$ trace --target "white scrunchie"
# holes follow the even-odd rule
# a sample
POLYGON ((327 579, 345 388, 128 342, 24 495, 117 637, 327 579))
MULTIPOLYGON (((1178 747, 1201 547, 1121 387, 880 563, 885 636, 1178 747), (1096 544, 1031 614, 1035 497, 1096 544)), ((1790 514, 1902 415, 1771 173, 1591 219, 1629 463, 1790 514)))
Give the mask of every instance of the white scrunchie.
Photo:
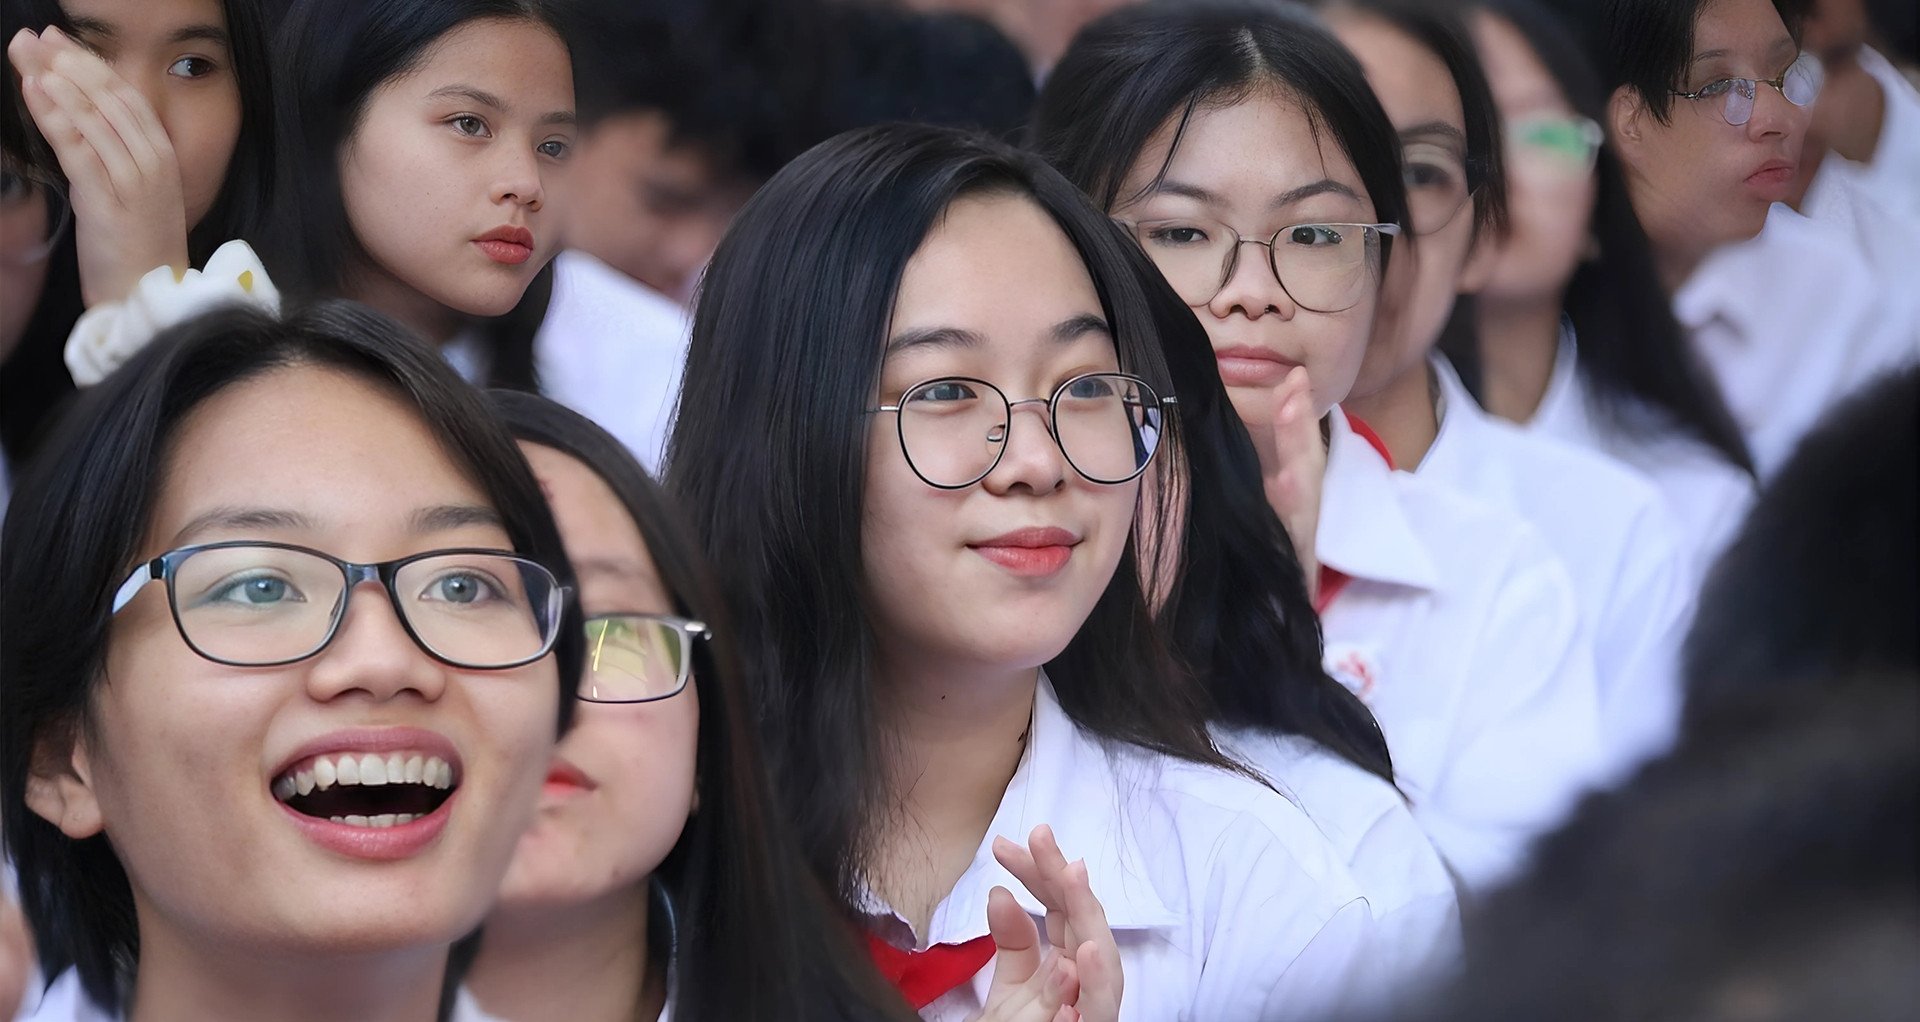
POLYGON ((204 270, 189 269, 177 277, 172 267, 159 267, 144 275, 125 301, 104 303, 86 311, 75 324, 65 348, 65 360, 76 386, 94 386, 140 351, 158 332, 218 305, 233 302, 254 305, 273 314, 279 312, 280 296, 255 252, 243 241, 235 240, 223 244, 209 259, 204 270))

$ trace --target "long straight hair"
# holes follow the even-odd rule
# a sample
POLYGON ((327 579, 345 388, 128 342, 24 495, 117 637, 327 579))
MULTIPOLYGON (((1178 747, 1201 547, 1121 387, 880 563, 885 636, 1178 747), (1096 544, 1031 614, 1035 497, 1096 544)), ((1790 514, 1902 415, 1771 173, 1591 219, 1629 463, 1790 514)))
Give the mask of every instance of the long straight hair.
MULTIPOLYGON (((905 266, 944 211, 961 197, 984 193, 1025 197, 1047 213, 1082 257, 1115 335, 1120 364, 1166 395, 1173 389, 1129 241, 1043 161, 991 139, 938 128, 892 125, 842 135, 814 149, 776 175, 745 208, 716 253, 699 294, 678 424, 670 447, 668 477, 728 588, 774 774, 811 867, 848 905, 854 902, 876 827, 892 810, 884 783, 889 748, 879 713, 870 595, 863 573, 862 515, 868 430, 863 414, 879 384, 882 345, 905 266)), ((1233 770, 1206 735, 1198 686, 1183 676, 1152 621, 1141 568, 1162 564, 1163 536, 1142 527, 1083 626, 1047 670, 1064 710, 1081 727, 1099 737, 1233 770)), ((1164 457, 1144 493, 1166 496, 1171 482, 1164 457)), ((1161 448, 1182 444, 1176 421, 1161 448)), ((1164 506, 1148 522, 1167 522, 1164 506)))
POLYGON ((678 924, 672 960, 673 1017, 694 1022, 789 1019, 904 1019, 912 1016, 853 940, 854 931, 805 867, 773 798, 734 644, 739 642, 692 532, 672 501, 619 441, 585 417, 541 396, 494 390, 493 405, 517 439, 553 449, 582 463, 611 489, 639 530, 676 614, 708 624, 716 639, 695 645, 691 665, 700 703, 695 771, 701 804, 658 869, 678 924))
MULTIPOLYGON (((272 231, 261 239, 277 282, 288 296, 301 301, 342 296, 351 270, 370 261, 348 218, 339 171, 339 155, 360 124, 369 98, 382 85, 415 69, 439 39, 463 25, 481 19, 517 20, 547 29, 567 43, 572 23, 554 0, 294 0, 276 39, 279 165, 282 176, 272 231)), ((477 320, 487 356, 487 384, 521 390, 538 389, 534 343, 551 295, 554 270, 551 262, 535 276, 517 306, 502 316, 477 320)))
MULTIPOLYGON (((1362 768, 1391 781, 1392 768, 1384 736, 1364 703, 1324 673, 1319 625, 1293 543, 1266 499, 1258 457, 1221 381, 1204 327, 1135 245, 1127 246, 1158 320, 1157 334, 1180 391, 1187 492, 1179 574, 1161 613, 1180 656, 1202 679, 1216 723, 1305 736, 1362 768)), ((1196 109, 1243 100, 1260 88, 1280 87, 1301 100, 1320 138, 1328 138, 1351 158, 1381 221, 1408 223, 1398 139, 1354 58, 1309 13, 1288 4, 1217 2, 1191 5, 1151 4, 1109 15, 1083 31, 1054 70, 1040 96, 1030 143, 1108 211, 1136 197, 1121 194, 1124 181, 1150 139, 1167 123, 1176 123, 1175 144, 1196 109)), ((1392 250, 1383 244, 1382 273, 1392 250)))
MULTIPOLYGON (((1609 144, 1603 143, 1596 160, 1596 201, 1588 223, 1597 243, 1598 256, 1581 262, 1567 286, 1563 308, 1573 327, 1579 377, 1586 400, 1616 429, 1643 434, 1675 431, 1700 442, 1730 463, 1752 474, 1752 456, 1716 382, 1699 362, 1658 277, 1653 249, 1634 212, 1622 165, 1609 144), (1634 412, 1651 409, 1653 417, 1634 412)), ((1490 16, 1501 18, 1525 38, 1577 114, 1604 126, 1609 93, 1567 26, 1535 0, 1478 0, 1478 6, 1490 16)), ((1479 339, 1470 318, 1456 319, 1443 345, 1450 355, 1461 351, 1477 360, 1479 339)))
MULTIPOLYGON (((189 227, 189 260, 201 266, 224 241, 255 237, 270 207, 275 170, 273 111, 268 35, 259 0, 221 0, 241 106, 241 130, 216 201, 199 223, 189 227)), ((32 453, 48 420, 75 389, 63 359, 64 346, 83 309, 73 226, 70 222, 49 254, 47 278, 19 345, 0 369, 0 455, 18 466, 32 453)), ((9 67, 0 77, 0 149, 42 185, 65 196, 68 184, 55 156, 33 122, 20 95, 18 78, 9 67)), ((51 25, 72 36, 72 22, 56 0, 0 0, 0 39, 9 40, 23 28, 40 32, 51 25)))
MULTIPOLYGON (((308 365, 337 369, 386 387, 424 419, 448 456, 488 495, 516 551, 547 566, 568 586, 572 578, 556 528, 527 462, 479 396, 444 362, 396 323, 362 306, 336 301, 283 320, 249 309, 223 309, 168 329, 100 386, 87 390, 63 418, 14 494, 0 539, 0 676, 5 679, 5 713, 0 715, 0 831, 19 875, 21 903, 37 942, 41 966, 48 977, 75 966, 88 997, 114 1014, 123 1007, 139 957, 134 901, 125 871, 105 834, 75 841, 27 807, 26 791, 35 745, 50 736, 85 726, 85 706, 104 676, 114 590, 138 555, 180 426, 194 409, 224 390, 274 371, 308 365)), ((553 651, 562 685, 556 691, 561 729, 570 723, 584 640, 578 609, 570 601, 553 651)))

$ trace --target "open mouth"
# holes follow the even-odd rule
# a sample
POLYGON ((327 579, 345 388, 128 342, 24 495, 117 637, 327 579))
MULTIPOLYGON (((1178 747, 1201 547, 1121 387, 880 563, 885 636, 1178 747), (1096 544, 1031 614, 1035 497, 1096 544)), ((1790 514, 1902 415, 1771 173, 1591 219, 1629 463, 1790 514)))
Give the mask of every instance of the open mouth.
POLYGON ((385 753, 320 755, 296 764, 275 779, 271 788, 276 799, 302 815, 355 827, 388 828, 410 823, 435 811, 449 799, 458 786, 452 766, 439 756, 417 751, 385 753))

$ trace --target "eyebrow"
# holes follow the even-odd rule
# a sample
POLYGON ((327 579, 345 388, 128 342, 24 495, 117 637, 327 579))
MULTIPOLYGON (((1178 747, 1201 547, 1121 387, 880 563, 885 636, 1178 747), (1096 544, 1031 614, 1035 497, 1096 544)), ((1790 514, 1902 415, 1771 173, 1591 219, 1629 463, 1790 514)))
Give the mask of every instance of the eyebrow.
POLYGON ((657 574, 649 570, 637 560, 625 557, 593 557, 581 559, 573 559, 572 563, 576 574, 582 577, 599 576, 639 582, 659 582, 657 574))
POLYGON ((1434 120, 1420 123, 1397 132, 1403 142, 1414 140, 1424 140, 1436 138, 1457 142, 1463 145, 1467 142, 1465 133, 1458 127, 1447 122, 1434 120))
POLYGON ((170 34, 167 39, 168 43, 173 44, 197 41, 207 42, 224 47, 230 46, 229 34, 219 26, 211 24, 193 24, 178 29, 170 34))
MULTIPOLYGON (((429 93, 428 98, 449 98, 466 99, 504 114, 511 113, 511 106, 501 98, 479 87, 462 84, 441 86, 429 93)), ((535 122, 543 125, 552 124, 572 125, 578 121, 574 110, 548 112, 535 122)))
POLYGON ((1050 332, 1053 339, 1061 344, 1070 343, 1088 334, 1095 333, 1111 336, 1111 329, 1103 317, 1089 313, 1084 313, 1062 321, 1054 326, 1050 332))
POLYGON ((490 507, 472 504, 449 504, 417 509, 410 517, 410 529, 416 533, 428 533, 449 531, 472 526, 487 526, 504 528, 504 522, 499 513, 490 507))
MULTIPOLYGON (((1358 200, 1357 194, 1347 185, 1331 179, 1324 178, 1318 181, 1296 187, 1275 197, 1268 206, 1273 209, 1287 207, 1321 194, 1335 194, 1358 200)), ((1201 187, 1184 182, 1169 179, 1156 186, 1154 192, 1192 199, 1203 204, 1214 205, 1224 204, 1219 196, 1201 187)))
MULTIPOLYGON (((986 339, 979 332, 957 327, 930 327, 906 330, 894 335, 887 344, 885 354, 890 356, 906 350, 925 347, 955 349, 977 348, 985 345, 986 339)), ((1057 323, 1047 332, 1052 339, 1060 343, 1070 343, 1089 333, 1111 334, 1110 328, 1102 316, 1084 312, 1057 323)))
POLYGON ((184 545, 186 539, 209 531, 314 530, 313 520, 292 510, 225 506, 214 508, 195 517, 176 533, 171 546, 184 545))

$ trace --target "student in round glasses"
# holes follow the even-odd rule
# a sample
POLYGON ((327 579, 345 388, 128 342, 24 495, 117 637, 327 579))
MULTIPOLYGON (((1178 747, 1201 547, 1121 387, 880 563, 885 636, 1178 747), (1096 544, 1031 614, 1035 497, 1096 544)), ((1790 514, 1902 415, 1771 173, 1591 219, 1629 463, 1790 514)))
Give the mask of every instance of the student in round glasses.
POLYGON ((1313 1018, 1344 998, 1372 924, 1367 907, 1337 856, 1303 813, 1215 750, 1206 733, 1200 688, 1183 675, 1154 622, 1148 596, 1171 535, 1166 507, 1179 440, 1172 394, 1137 256, 1075 189, 1037 159, 991 141, 939 129, 893 126, 843 135, 790 164, 750 202, 716 253, 698 301, 682 408, 668 460, 670 481, 728 586, 776 782, 808 863, 868 935, 876 958, 928 1020, 960 1019, 993 1004, 1008 965, 988 934, 1045 917, 1044 942, 1078 974, 1073 1010, 1088 1020, 1313 1018))
POLYGON ((543 397, 495 390, 491 402, 519 441, 550 504, 577 575, 587 637, 575 721, 548 766, 536 816, 515 855, 466 982, 484 1009, 504 1020, 595 1019, 754 1020, 911 1018, 803 865, 770 796, 736 662, 720 634, 718 598, 690 535, 665 495, 617 439, 585 418, 543 397))
POLYGON ((571 718, 582 628, 558 569, 566 559, 532 473, 482 401, 441 361, 392 322, 358 307, 333 303, 285 321, 233 309, 173 328, 74 408, 23 480, 5 524, 0 606, 7 711, 0 729, 0 809, 24 908, 52 983, 32 1019, 347 1018, 400 1022, 476 1017, 470 1004, 450 999, 449 950, 484 918, 531 813, 557 736, 571 718))
MULTIPOLYGON (((1394 468, 1376 434, 1339 408, 1360 372, 1379 305, 1381 277, 1408 254, 1404 232, 1378 254, 1360 253, 1335 274, 1317 260, 1335 237, 1340 251, 1369 232, 1334 226, 1412 220, 1396 133, 1351 55, 1305 10, 1262 3, 1147 4, 1108 17, 1085 30, 1044 87, 1034 127, 1039 149, 1126 228, 1201 326, 1234 411, 1257 451, 1256 462, 1191 463, 1193 504, 1256 498, 1271 502, 1305 563, 1326 642, 1325 666, 1373 711, 1392 756, 1392 775, 1428 838, 1468 886, 1489 884, 1519 864, 1528 836, 1554 824, 1598 761, 1592 645, 1580 633, 1571 582, 1535 530, 1512 514, 1394 468), (1214 244, 1213 259, 1189 261, 1190 246, 1214 244)), ((1418 845, 1353 824, 1352 798, 1337 788, 1301 792, 1308 811, 1350 836, 1341 845, 1375 905, 1431 905, 1428 872, 1403 866, 1422 859, 1418 845)), ((1254 765, 1291 788, 1295 761, 1282 738, 1302 731, 1272 708, 1262 714, 1214 714, 1254 765)), ((1298 685, 1298 652, 1259 674, 1203 676, 1216 693, 1246 692, 1243 707, 1263 689, 1298 685)), ((1225 631, 1181 649, 1190 664, 1209 664, 1215 650, 1260 634, 1225 631)), ((1199 335, 1169 330, 1161 342, 1198 348, 1199 335)), ((1210 597, 1234 603, 1254 597, 1230 590, 1210 597)), ((1184 348, 1171 362, 1208 357, 1184 348)))
POLYGON ((1642 472, 1658 487, 1683 548, 1701 575, 1735 531, 1755 496, 1750 454, 1717 384, 1695 357, 1657 276, 1652 248, 1634 213, 1620 162, 1601 125, 1607 104, 1598 76, 1564 23, 1534 0, 1491 0, 1474 11, 1469 25, 1503 124, 1508 200, 1506 222, 1486 239, 1486 279, 1446 346, 1459 365, 1478 364, 1476 396, 1488 412, 1538 433, 1608 454, 1642 472))

